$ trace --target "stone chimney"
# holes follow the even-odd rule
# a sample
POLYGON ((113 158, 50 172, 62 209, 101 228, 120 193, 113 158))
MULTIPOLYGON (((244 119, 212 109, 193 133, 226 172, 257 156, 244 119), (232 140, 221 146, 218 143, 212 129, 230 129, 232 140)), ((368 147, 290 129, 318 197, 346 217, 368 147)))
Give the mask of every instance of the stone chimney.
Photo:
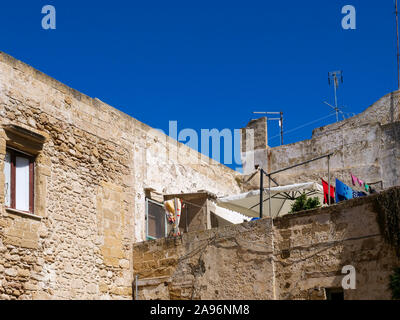
POLYGON ((266 165, 267 161, 265 152, 268 148, 267 123, 267 117, 263 117, 258 119, 252 120, 248 123, 246 127, 241 129, 241 157, 243 168, 243 174, 250 174, 258 167, 266 169, 266 165))
POLYGON ((241 129, 242 139, 241 151, 244 152, 252 151, 260 149, 268 149, 267 121, 266 117, 261 118, 252 120, 248 123, 246 127, 241 129), (254 137, 254 142, 253 147, 251 141, 252 137, 254 137))

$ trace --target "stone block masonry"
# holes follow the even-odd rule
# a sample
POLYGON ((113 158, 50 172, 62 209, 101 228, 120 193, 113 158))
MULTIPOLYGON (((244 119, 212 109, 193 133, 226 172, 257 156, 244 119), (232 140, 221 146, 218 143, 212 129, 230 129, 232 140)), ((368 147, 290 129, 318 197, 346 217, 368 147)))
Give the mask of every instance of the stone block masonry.
POLYGON ((0 249, 0 299, 132 299, 133 252, 132 247, 134 243, 145 239, 145 188, 151 188, 160 193, 194 192, 205 189, 219 195, 239 193, 240 189, 235 178, 238 174, 226 167, 209 159, 97 99, 93 99, 66 86, 4 53, 0 53, 0 249), (27 214, 4 208, 4 160, 7 146, 35 155, 34 198, 34 214, 27 214), (11 127, 30 134, 34 138, 19 138, 7 128, 11 127), (35 137, 42 137, 37 142, 35 137))
POLYGON ((382 230, 377 218, 383 213, 378 204, 380 198, 388 197, 390 203, 394 190, 400 191, 398 187, 376 195, 355 199, 331 206, 289 215, 275 219, 273 225, 269 218, 226 227, 185 234, 181 238, 173 241, 161 240, 135 244, 133 251, 133 272, 138 278, 138 299, 251 299, 284 300, 291 299, 314 300, 323 300, 327 298, 325 289, 342 288, 342 268, 348 264, 356 269, 356 290, 344 290, 344 299, 349 300, 378 299, 391 299, 391 293, 389 289, 389 278, 394 268, 400 266, 400 260, 391 244, 384 239, 382 230))

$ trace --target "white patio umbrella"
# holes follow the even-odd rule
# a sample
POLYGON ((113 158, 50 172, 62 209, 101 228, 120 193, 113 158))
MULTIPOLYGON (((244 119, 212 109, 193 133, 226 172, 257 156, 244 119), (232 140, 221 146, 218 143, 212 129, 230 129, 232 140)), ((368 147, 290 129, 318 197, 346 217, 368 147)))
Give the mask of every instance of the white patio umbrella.
MULTIPOLYGON (((324 197, 323 192, 323 187, 319 184, 315 182, 307 182, 305 183, 301 183, 289 185, 268 188, 264 188, 263 199, 264 217, 268 217, 270 211, 272 218, 275 218, 287 214, 291 210, 291 206, 298 197, 304 193, 309 197, 318 197, 322 205, 324 197), (269 193, 271 196, 271 201, 269 201, 269 193), (269 203, 271 203, 271 211, 269 208, 269 203)), ((219 206, 241 213, 247 216, 255 217, 259 217, 260 190, 254 190, 246 193, 219 198, 217 201, 219 206)))

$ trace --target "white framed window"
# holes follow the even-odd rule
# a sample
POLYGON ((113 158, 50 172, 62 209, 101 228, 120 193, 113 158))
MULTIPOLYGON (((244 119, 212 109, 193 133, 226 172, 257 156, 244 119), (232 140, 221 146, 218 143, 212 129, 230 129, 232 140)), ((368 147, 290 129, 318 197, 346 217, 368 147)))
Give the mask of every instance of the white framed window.
POLYGON ((34 209, 34 158, 31 156, 13 149, 7 149, 6 153, 4 169, 5 181, 5 205, 9 208, 25 212, 33 213, 34 209))

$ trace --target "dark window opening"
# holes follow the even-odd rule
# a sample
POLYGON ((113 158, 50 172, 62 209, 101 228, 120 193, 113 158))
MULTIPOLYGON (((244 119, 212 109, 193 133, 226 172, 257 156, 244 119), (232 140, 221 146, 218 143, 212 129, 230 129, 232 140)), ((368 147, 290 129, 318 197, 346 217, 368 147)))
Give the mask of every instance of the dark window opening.
POLYGON ((163 204, 157 202, 146 198, 146 236, 147 240, 163 238, 166 237, 167 227, 165 210, 163 204))
POLYGON ((326 299, 329 300, 344 300, 344 292, 342 288, 327 288, 325 289, 326 293, 326 299))

